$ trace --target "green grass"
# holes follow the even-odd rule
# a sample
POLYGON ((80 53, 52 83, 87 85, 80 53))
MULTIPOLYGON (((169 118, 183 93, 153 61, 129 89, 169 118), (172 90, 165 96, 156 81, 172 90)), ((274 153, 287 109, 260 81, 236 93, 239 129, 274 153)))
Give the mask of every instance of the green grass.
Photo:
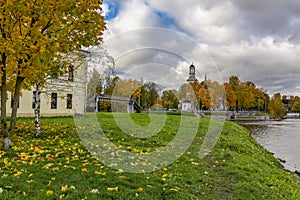
MULTIPOLYGON (((268 152, 258 145, 245 129, 232 122, 226 122, 222 133, 212 153, 203 159, 199 159, 198 154, 209 124, 210 119, 199 119, 199 129, 194 141, 187 151, 176 162, 154 172, 138 174, 127 173, 120 170, 114 170, 100 162, 90 154, 82 144, 75 129, 73 118, 67 117, 63 118, 42 118, 42 134, 40 138, 33 138, 33 118, 27 118, 19 119, 15 136, 13 138, 12 150, 6 152, 0 151, 0 199, 119 199, 300 199, 299 179, 289 172, 285 171, 277 160, 268 152)), ((111 113, 98 113, 97 115, 104 132, 111 141, 125 150, 135 152, 150 153, 169 143, 177 133, 180 121, 180 115, 169 115, 164 128, 155 136, 147 138, 136 138, 124 133, 118 127, 111 113)), ((151 122, 148 114, 132 114, 131 118, 138 124, 145 127, 151 122)))

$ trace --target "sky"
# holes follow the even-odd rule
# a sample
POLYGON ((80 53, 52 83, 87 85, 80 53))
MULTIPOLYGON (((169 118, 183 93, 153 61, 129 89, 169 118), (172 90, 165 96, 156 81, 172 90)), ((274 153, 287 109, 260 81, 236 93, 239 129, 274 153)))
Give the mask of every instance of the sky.
POLYGON ((251 81, 257 86, 271 95, 277 92, 287 95, 300 95, 300 1, 296 0, 184 0, 104 0, 102 6, 107 28, 103 36, 104 43, 110 55, 115 58, 117 74, 124 78, 133 78, 156 82, 164 88, 176 89, 187 81, 189 65, 194 64, 196 68, 196 75, 199 81, 203 80, 206 73, 208 79, 226 83, 231 75, 237 75, 241 81, 251 81))

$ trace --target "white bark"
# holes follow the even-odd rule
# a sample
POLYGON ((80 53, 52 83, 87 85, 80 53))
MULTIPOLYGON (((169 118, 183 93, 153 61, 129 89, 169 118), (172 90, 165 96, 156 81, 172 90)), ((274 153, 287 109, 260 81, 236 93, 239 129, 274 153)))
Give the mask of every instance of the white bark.
POLYGON ((34 130, 35 134, 35 137, 39 137, 40 135, 40 97, 41 91, 39 85, 41 84, 37 83, 36 86, 36 91, 35 106, 34 110, 35 120, 35 126, 34 130))

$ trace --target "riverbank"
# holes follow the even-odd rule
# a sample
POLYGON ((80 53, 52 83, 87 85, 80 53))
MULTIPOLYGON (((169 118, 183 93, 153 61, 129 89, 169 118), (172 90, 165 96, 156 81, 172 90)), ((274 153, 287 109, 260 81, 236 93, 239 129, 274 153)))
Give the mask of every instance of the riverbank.
POLYGON ((265 121, 267 122, 259 121, 250 121, 246 122, 240 121, 238 123, 248 129, 257 142, 261 144, 265 148, 269 151, 273 153, 275 158, 277 158, 287 170, 294 172, 296 171, 300 172, 300 162, 299 158, 300 144, 300 135, 299 131, 300 127, 300 119, 286 119, 278 121, 265 121))
POLYGON ((272 120, 268 114, 263 112, 258 112, 252 111, 254 112, 248 111, 242 111, 238 112, 234 111, 194 111, 195 116, 198 117, 214 119, 224 119, 228 121, 267 121, 272 120))
MULTIPOLYGON (((246 129, 232 122, 225 122, 223 130, 214 149, 209 155, 202 159, 197 156, 209 127, 210 119, 199 118, 199 129, 193 142, 186 152, 177 161, 154 172, 137 174, 127 173, 122 169, 114 170, 95 159, 91 155, 82 144, 75 128, 73 118, 65 118, 42 118, 42 133, 41 138, 32 138, 33 126, 33 119, 19 119, 16 135, 13 139, 13 149, 10 153, 1 151, 0 169, 0 185, 1 199, 134 199, 296 199, 300 196, 299 181, 292 173, 284 170, 279 162, 267 151, 252 138, 246 129)), ((103 131, 114 144, 127 151, 149 153, 167 145, 177 133, 180 122, 180 115, 168 115, 165 125, 158 134, 149 138, 135 138, 121 131, 115 121, 111 113, 96 113, 103 131)), ((145 126, 151 121, 148 114, 131 114, 131 118, 138 124, 145 126)), ((129 116, 124 113, 124 118, 129 116)))

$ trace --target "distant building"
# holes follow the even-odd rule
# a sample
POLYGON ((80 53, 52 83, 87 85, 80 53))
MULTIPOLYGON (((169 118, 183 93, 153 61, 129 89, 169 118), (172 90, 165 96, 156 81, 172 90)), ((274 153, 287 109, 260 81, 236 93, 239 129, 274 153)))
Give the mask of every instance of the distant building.
MULTIPOLYGON (((192 102, 189 98, 190 93, 187 90, 186 92, 186 97, 179 102, 178 108, 182 110, 183 111, 191 111, 195 109, 195 104, 194 106, 192 102)), ((187 80, 188 83, 193 83, 191 82, 197 81, 196 74, 196 69, 194 65, 192 63, 189 67, 189 76, 187 80)))
POLYGON ((186 97, 182 102, 182 108, 181 106, 182 111, 191 111, 192 109, 192 105, 191 101, 189 101, 186 97))
MULTIPOLYGON (((83 114, 85 110, 86 84, 85 78, 83 77, 86 73, 87 68, 87 64, 85 61, 81 61, 77 60, 68 67, 66 74, 61 77, 57 79, 50 79, 45 82, 47 82, 46 87, 42 89, 42 92, 40 96, 41 102, 40 106, 41 116, 72 116, 75 114, 83 114)), ((20 117, 30 117, 34 116, 35 101, 34 100, 36 97, 36 92, 32 86, 31 90, 22 90, 22 96, 19 97, 19 103, 17 115, 20 117)), ((8 92, 8 98, 6 108, 8 117, 11 115, 11 110, 13 98, 10 92, 8 92)), ((80 52, 79 54, 85 54, 89 52, 80 52)), ((73 53, 72 56, 76 56, 78 53, 73 53)))

